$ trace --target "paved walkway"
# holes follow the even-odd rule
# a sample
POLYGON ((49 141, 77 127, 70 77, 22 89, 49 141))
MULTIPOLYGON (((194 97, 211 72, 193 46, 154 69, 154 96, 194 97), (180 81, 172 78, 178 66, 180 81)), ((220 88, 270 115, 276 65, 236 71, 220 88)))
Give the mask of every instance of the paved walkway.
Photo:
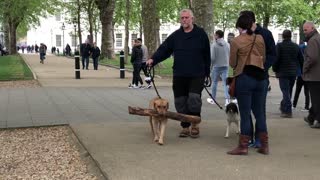
MULTIPOLYGON (((119 79, 119 70, 100 66, 98 71, 90 70, 81 70, 81 80, 74 79, 74 59, 48 55, 45 64, 40 64, 38 56, 32 55, 22 55, 36 75, 42 86, 41 88, 26 88, 22 89, 0 88, 0 124, 1 128, 37 126, 63 124, 69 124, 109 179, 120 180, 152 180, 163 179, 174 180, 249 179, 318 179, 319 155, 320 143, 316 143, 320 134, 319 130, 311 129, 301 120, 306 113, 299 111, 303 105, 303 98, 300 99, 299 108, 294 111, 295 118, 289 119, 280 119, 278 109, 281 96, 276 79, 271 79, 273 89, 268 96, 267 105, 267 112, 270 141, 271 155, 265 156, 258 154, 251 149, 248 157, 235 157, 226 155, 225 152, 235 146, 237 138, 233 130, 229 139, 223 139, 226 124, 224 112, 213 106, 206 103, 207 94, 203 92, 203 108, 201 128, 201 137, 197 139, 181 139, 177 137, 179 126, 176 121, 169 121, 164 147, 153 144, 150 132, 148 118, 144 117, 129 115, 127 111, 127 106, 134 106, 147 107, 150 99, 156 96, 154 89, 128 89, 127 86, 131 80, 131 73, 126 73, 126 79, 119 79)), ((162 79, 156 79, 160 95, 170 100, 170 110, 174 111, 174 106, 170 80, 162 79)), ((222 96, 222 91, 220 87, 217 94, 222 96)), ((219 103, 224 99, 218 98, 219 103)))

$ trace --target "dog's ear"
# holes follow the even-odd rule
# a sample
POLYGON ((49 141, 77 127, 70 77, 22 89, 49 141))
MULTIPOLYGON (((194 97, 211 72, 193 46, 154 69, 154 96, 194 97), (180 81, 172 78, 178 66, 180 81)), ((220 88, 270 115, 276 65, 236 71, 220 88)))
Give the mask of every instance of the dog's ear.
POLYGON ((236 104, 235 107, 235 111, 238 115, 239 114, 239 110, 236 104))
POLYGON ((153 106, 152 106, 155 110, 156 108, 156 101, 153 101, 153 106))
POLYGON ((226 107, 225 112, 228 113, 229 109, 229 103, 226 107))

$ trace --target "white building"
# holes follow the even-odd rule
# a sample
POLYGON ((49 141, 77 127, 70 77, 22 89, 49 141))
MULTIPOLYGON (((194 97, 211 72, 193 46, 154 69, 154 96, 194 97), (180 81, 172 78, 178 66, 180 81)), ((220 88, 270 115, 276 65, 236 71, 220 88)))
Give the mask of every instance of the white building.
MULTIPOLYGON (((45 19, 44 18, 40 19, 40 26, 33 28, 27 32, 27 45, 38 44, 42 43, 46 44, 49 50, 54 46, 62 52, 63 47, 65 47, 67 43, 70 45, 72 50, 79 44, 78 39, 74 37, 75 31, 74 24, 70 24, 63 21, 64 18, 59 15, 51 16, 45 19)), ((117 26, 114 32, 115 41, 114 44, 115 51, 119 51, 124 49, 125 34, 125 30, 124 26, 117 26)), ((179 28, 179 25, 166 24, 161 26, 160 31, 160 41, 163 42, 167 37, 169 35, 174 31, 179 28)), ((139 32, 133 31, 129 31, 129 44, 130 50, 132 47, 132 43, 131 43, 134 39, 139 38, 139 32)), ((101 35, 102 34, 98 33, 96 42, 99 47, 101 46, 101 35)), ((83 30, 82 35, 83 43, 89 33, 83 30)))
MULTIPOLYGON (((40 19, 40 26, 32 29, 28 31, 27 36, 27 45, 45 43, 49 50, 54 46, 62 52, 63 47, 65 47, 67 43, 70 45, 72 50, 75 49, 76 45, 79 45, 78 38, 74 38, 75 30, 74 25, 63 21, 64 18, 59 15, 51 16, 46 19, 40 19)), ((115 51, 119 51, 124 49, 125 34, 125 30, 123 26, 117 26, 114 32, 115 41, 114 44, 115 51)), ((179 28, 179 24, 163 24, 160 28, 160 41, 162 42, 174 31, 179 28)), ((282 31, 285 29, 270 27, 269 29, 272 33, 276 43, 282 41, 282 31)), ((131 41, 139 37, 139 32, 133 31, 129 31, 129 47, 131 50, 131 41)), ((294 31, 293 30, 292 39, 293 42, 298 43, 299 37, 299 31, 298 30, 294 31)), ((101 42, 101 35, 102 34, 98 33, 96 42, 100 48, 101 42)), ((83 30, 82 35, 83 43, 89 33, 84 31, 83 30)), ((236 36, 238 32, 231 30, 230 32, 235 32, 236 36)), ((225 34, 225 38, 227 38, 228 30, 225 34)), ((214 28, 217 30, 218 28, 214 28)), ((1 33, 0 36, 1 39, 1 33)))

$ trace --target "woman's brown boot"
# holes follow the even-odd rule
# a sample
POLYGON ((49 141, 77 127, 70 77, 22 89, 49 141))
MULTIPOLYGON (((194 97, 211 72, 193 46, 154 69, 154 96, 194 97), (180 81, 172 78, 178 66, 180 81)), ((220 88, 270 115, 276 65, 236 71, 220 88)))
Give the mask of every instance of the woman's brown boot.
POLYGON ((259 133, 259 138, 261 142, 261 147, 256 151, 259 153, 266 155, 270 154, 269 153, 268 137, 268 133, 264 132, 263 133, 259 133))
POLYGON ((248 153, 248 147, 249 141, 251 138, 250 136, 242 135, 240 133, 239 138, 239 143, 238 147, 232 150, 233 151, 228 151, 227 154, 232 155, 247 155, 248 153))

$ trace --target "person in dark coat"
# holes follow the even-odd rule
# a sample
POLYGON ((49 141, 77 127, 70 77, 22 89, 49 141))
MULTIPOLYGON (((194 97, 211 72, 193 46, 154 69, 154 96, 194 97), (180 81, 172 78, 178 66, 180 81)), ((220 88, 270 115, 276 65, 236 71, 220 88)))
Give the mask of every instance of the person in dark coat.
POLYGON ((87 71, 88 69, 89 63, 89 59, 91 48, 90 43, 89 45, 89 40, 87 39, 84 44, 81 45, 81 49, 80 52, 81 50, 82 62, 82 69, 86 68, 87 71))
POLYGON ((320 35, 316 28, 315 24, 312 22, 304 22, 303 28, 304 34, 306 38, 307 45, 304 56, 303 72, 302 79, 307 83, 309 88, 312 106, 309 112, 309 116, 306 119, 311 128, 320 128, 320 97, 319 93, 320 89, 320 55, 319 51, 320 47, 320 35))
POLYGON ((66 54, 67 56, 71 56, 71 48, 69 44, 67 44, 65 48, 66 54))
MULTIPOLYGON (((210 55, 210 45, 208 36, 205 31, 194 23, 194 19, 193 12, 189 9, 184 9, 180 11, 180 19, 181 27, 170 35, 160 46, 150 59, 146 63, 147 66, 153 66, 168 58, 173 54, 174 61, 173 68, 173 81, 172 85, 174 96, 174 101, 177 112, 201 117, 201 109, 202 105, 201 94, 204 88, 204 84, 208 85, 207 81, 210 76, 210 66, 211 62, 210 55)), ((179 137, 191 137, 195 138, 199 137, 200 132, 199 128, 199 124, 193 124, 186 122, 181 122, 182 130, 179 135, 179 137)))
POLYGON ((292 92, 296 77, 296 72, 298 71, 299 65, 303 63, 303 57, 302 53, 299 48, 299 46, 291 41, 292 34, 290 30, 283 30, 283 42, 277 44, 276 48, 277 52, 277 62, 273 65, 273 69, 276 73, 276 77, 279 78, 279 82, 280 88, 282 92, 283 97, 280 105, 281 117, 286 118, 292 118, 292 101, 291 103, 292 92))
POLYGON ((136 39, 134 42, 135 44, 133 48, 132 47, 131 62, 133 65, 134 70, 133 73, 133 88, 139 88, 138 83, 141 82, 139 83, 143 84, 140 74, 140 70, 142 65, 143 53, 143 51, 141 47, 141 43, 136 39))
MULTIPOLYGON (((299 69, 298 67, 297 73, 296 86, 295 93, 293 101, 293 108, 296 108, 297 106, 298 101, 302 87, 304 87, 305 103, 304 109, 301 110, 304 111, 309 111, 310 105, 310 94, 309 89, 307 84, 302 78, 303 64, 299 64, 299 69)), ((299 45, 300 50, 302 53, 302 55, 304 55, 304 51, 306 47, 305 43, 302 40, 299 45)))
POLYGON ((93 60, 94 70, 98 70, 98 64, 100 53, 100 51, 99 46, 98 48, 95 41, 93 44, 92 52, 92 56, 91 54, 93 60))
POLYGON ((41 43, 40 44, 40 49, 39 47, 40 54, 39 52, 40 56, 40 63, 44 64, 44 61, 46 57, 44 56, 46 56, 47 46, 45 44, 41 43))

